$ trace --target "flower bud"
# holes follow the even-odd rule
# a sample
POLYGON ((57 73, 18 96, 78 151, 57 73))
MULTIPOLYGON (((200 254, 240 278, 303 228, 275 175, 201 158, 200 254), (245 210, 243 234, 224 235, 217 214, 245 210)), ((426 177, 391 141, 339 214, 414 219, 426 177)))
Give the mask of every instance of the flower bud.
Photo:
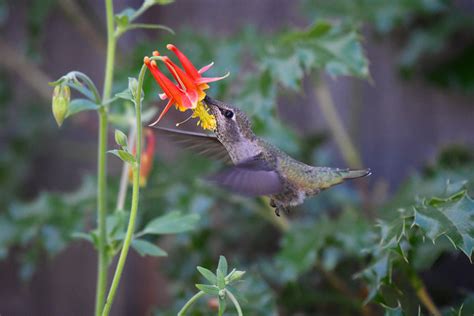
POLYGON ((59 127, 61 126, 68 112, 70 101, 70 90, 69 86, 59 84, 54 87, 52 102, 52 109, 53 115, 59 127))

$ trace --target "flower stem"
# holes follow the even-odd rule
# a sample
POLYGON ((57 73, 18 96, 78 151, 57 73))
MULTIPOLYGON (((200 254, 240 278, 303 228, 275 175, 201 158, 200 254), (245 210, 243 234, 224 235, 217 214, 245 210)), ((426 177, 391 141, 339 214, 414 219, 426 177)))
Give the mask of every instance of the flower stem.
POLYGON ((178 313, 177 316, 184 316, 189 308, 190 308, 192 304, 193 304, 201 297, 205 295, 206 294, 202 291, 201 291, 197 293, 187 301, 187 302, 181 309, 178 313))
POLYGON ((107 277, 108 259, 106 245, 107 245, 106 222, 107 211, 106 206, 106 161, 107 139, 107 116, 105 108, 101 108, 99 111, 99 132, 98 155, 98 228, 99 232, 98 241, 98 270, 96 294, 96 305, 95 314, 96 316, 100 315, 103 305, 107 283, 107 277))
POLYGON ((225 290, 227 294, 231 300, 235 307, 237 311, 238 315, 238 316, 242 316, 243 314, 240 305, 235 297, 230 291, 226 289, 227 290, 225 290))
POLYGON ((111 96, 113 80, 116 40, 114 36, 114 23, 113 0, 105 0, 107 27, 107 49, 105 73, 104 84, 102 98, 102 105, 99 111, 99 130, 98 153, 98 229, 99 233, 98 240, 98 272, 96 290, 96 298, 95 315, 100 316, 103 307, 107 283, 108 258, 107 249, 107 229, 106 225, 107 207, 107 168, 106 161, 108 122, 108 118, 107 109, 104 104, 111 96))
POLYGON ((121 278, 128 253, 133 237, 134 228, 138 209, 139 195, 141 148, 142 142, 141 102, 141 95, 144 76, 147 68, 143 64, 139 75, 137 91, 135 93, 136 130, 136 137, 135 146, 136 150, 135 161, 132 167, 133 173, 133 183, 131 208, 129 221, 127 231, 112 282, 102 314, 102 316, 108 316, 121 278))

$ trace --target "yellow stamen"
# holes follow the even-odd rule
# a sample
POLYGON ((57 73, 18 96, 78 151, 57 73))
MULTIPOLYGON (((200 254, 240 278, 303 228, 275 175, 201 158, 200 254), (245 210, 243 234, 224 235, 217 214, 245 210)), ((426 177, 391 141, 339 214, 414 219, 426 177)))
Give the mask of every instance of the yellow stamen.
POLYGON ((194 118, 200 118, 196 125, 200 125, 203 129, 210 130, 215 130, 216 128, 216 120, 214 116, 208 112, 209 110, 206 105, 202 102, 199 102, 197 106, 194 110, 194 112, 192 116, 194 118))

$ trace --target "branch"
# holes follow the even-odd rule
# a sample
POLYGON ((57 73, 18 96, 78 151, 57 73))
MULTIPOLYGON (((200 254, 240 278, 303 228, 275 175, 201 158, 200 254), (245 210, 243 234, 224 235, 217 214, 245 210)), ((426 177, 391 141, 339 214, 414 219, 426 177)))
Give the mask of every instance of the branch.
POLYGON ((42 98, 46 101, 50 101, 51 99, 52 92, 50 88, 47 84, 48 82, 52 81, 47 74, 46 74, 38 67, 33 63, 31 63, 23 53, 10 45, 2 38, 0 38, 0 65, 11 72, 18 74, 21 79, 26 83, 42 98))

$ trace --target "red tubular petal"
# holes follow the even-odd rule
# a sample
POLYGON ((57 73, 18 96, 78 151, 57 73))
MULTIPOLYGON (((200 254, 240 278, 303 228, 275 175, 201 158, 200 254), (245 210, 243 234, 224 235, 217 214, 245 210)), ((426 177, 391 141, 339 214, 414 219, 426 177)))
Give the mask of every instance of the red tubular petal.
POLYGON ((196 89, 196 86, 193 79, 184 71, 178 66, 172 62, 169 58, 166 57, 162 60, 164 61, 166 66, 169 70, 175 79, 180 85, 183 90, 187 91, 196 89))
POLYGON ((196 83, 199 84, 208 83, 218 81, 224 79, 230 75, 230 73, 227 73, 227 74, 221 77, 207 77, 209 78, 202 77, 196 80, 196 83))
POLYGON ((154 123, 149 124, 149 126, 153 126, 157 124, 168 111, 175 102, 175 100, 171 99, 170 99, 156 121, 152 122, 154 123))
POLYGON ((182 102, 182 97, 184 93, 178 89, 179 88, 161 72, 153 61, 151 62, 146 64, 159 86, 160 86, 168 97, 168 98, 176 100, 176 102, 182 102))
POLYGON ((198 70, 198 73, 201 75, 205 72, 209 70, 214 64, 214 62, 211 62, 211 63, 205 66, 198 70))
POLYGON ((179 60, 187 74, 194 80, 199 79, 200 75, 190 60, 175 46, 171 44, 168 44, 167 47, 168 49, 173 51, 179 60))
POLYGON ((151 156, 153 156, 155 148, 155 137, 153 131, 147 127, 145 135, 146 141, 146 152, 151 156))

